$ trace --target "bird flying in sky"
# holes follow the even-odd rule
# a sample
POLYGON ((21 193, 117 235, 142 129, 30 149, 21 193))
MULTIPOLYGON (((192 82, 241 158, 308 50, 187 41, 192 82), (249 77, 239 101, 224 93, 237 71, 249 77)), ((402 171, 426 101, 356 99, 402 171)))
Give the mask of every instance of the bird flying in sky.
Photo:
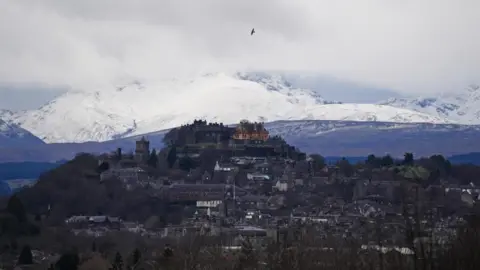
POLYGON ((251 34, 252 35, 255 33, 255 29, 253 28, 252 27, 251 34))

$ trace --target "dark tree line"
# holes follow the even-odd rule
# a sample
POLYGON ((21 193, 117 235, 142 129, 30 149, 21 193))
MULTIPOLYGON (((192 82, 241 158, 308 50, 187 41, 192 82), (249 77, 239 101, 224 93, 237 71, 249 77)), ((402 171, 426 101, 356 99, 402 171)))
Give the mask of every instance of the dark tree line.
MULTIPOLYGON (((376 156, 372 154, 367 157, 364 162, 360 162, 356 164, 351 164, 347 159, 343 158, 334 164, 339 168, 339 172, 347 176, 351 176, 358 168, 376 169, 393 167, 398 166, 421 166, 429 171, 429 179, 425 183, 433 184, 438 182, 441 179, 452 181, 459 184, 465 185, 471 182, 477 185, 480 185, 480 180, 478 180, 478 175, 480 175, 480 166, 469 164, 453 164, 442 155, 433 155, 429 157, 424 157, 416 159, 412 153, 405 153, 402 159, 396 159, 389 155, 380 156, 376 156)), ((311 169, 318 171, 326 165, 325 158, 318 154, 312 154, 309 156, 311 159, 311 169)))
POLYGON ((2 215, 0 209, 0 235, 9 235, 15 237, 25 235, 36 235, 40 233, 39 226, 35 225, 33 221, 28 219, 27 215, 27 211, 24 205, 20 199, 17 195, 13 195, 8 200, 6 209, 4 210, 5 214, 2 215))
POLYGON ((404 156, 403 160, 395 160, 392 156, 388 154, 384 156, 378 157, 372 154, 368 156, 366 160, 365 159, 365 164, 371 168, 377 168, 388 167, 396 165, 401 165, 410 166, 414 165, 414 158, 413 153, 405 153, 404 156))
POLYGON ((367 165, 372 168, 376 168, 387 167, 394 165, 394 160, 390 155, 386 155, 382 157, 377 157, 374 155, 369 155, 366 160, 365 163, 367 165))
POLYGON ((394 251, 383 253, 376 251, 361 250, 358 242, 354 239, 337 239, 331 238, 319 242, 309 235, 299 236, 292 239, 285 237, 277 238, 278 242, 272 241, 261 247, 252 243, 248 238, 243 240, 239 252, 222 251, 216 242, 206 243, 206 237, 198 236, 191 239, 186 239, 184 243, 175 246, 175 251, 168 245, 164 245, 163 251, 158 253, 154 256, 143 256, 138 248, 131 251, 125 257, 112 246, 114 256, 103 256, 104 260, 109 262, 109 268, 101 267, 100 263, 94 264, 88 264, 88 262, 80 262, 77 252, 65 252, 52 267, 57 269, 142 269, 147 265, 153 269, 274 269, 280 270, 321 269, 356 269, 360 270, 375 269, 389 270, 410 269, 448 270, 453 269, 479 269, 480 263, 477 252, 480 247, 480 233, 478 224, 472 220, 467 225, 458 228, 456 237, 447 245, 440 249, 430 250, 425 250, 417 246, 410 247, 415 251, 415 255, 407 255, 394 251), (141 264, 148 261, 148 264, 141 264))

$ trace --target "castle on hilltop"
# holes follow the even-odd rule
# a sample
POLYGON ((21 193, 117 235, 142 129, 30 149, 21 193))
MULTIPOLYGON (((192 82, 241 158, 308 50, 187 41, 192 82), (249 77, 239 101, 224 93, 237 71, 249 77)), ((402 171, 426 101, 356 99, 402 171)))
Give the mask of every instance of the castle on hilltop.
POLYGON ((180 140, 184 136, 185 144, 191 145, 196 144, 221 144, 228 140, 232 136, 233 130, 231 127, 226 126, 221 123, 208 123, 204 120, 195 120, 192 125, 187 125, 185 134, 181 134, 182 132, 182 126, 180 129, 180 140))
MULTIPOLYGON (((295 158, 302 154, 299 150, 285 142, 281 137, 276 136, 270 137, 269 133, 262 122, 250 122, 244 119, 235 127, 224 125, 220 123, 208 123, 203 120, 195 120, 192 124, 186 125, 170 130, 164 137, 164 142, 167 147, 163 154, 162 158, 167 158, 167 154, 174 153, 176 158, 189 157, 197 161, 205 150, 214 151, 209 153, 226 159, 235 156, 260 157, 276 157, 295 158)), ((100 163, 108 163, 108 167, 117 171, 120 169, 125 168, 134 169, 135 177, 137 177, 139 171, 143 171, 150 166, 160 155, 154 155, 150 148, 150 143, 144 136, 135 142, 135 150, 124 155, 119 147, 116 152, 100 156, 100 163)))
POLYGON ((263 123, 259 122, 260 123, 254 122, 250 122, 246 120, 242 120, 236 128, 234 135, 233 134, 232 139, 237 140, 244 140, 262 142, 266 142, 269 137, 269 133, 265 128, 263 123))
POLYGON ((192 145, 211 145, 220 148, 232 147, 237 144, 245 145, 246 144, 254 144, 256 145, 263 144, 269 139, 269 134, 262 123, 258 122, 250 122, 246 120, 243 120, 235 127, 225 125, 216 123, 208 123, 204 120, 195 120, 192 124, 186 125, 173 129, 166 134, 164 140, 165 143, 170 145, 175 144, 179 146, 192 145))
POLYGON ((165 134, 163 142, 170 147, 175 147, 178 154, 182 156, 198 156, 201 151, 206 148, 219 150, 222 156, 236 156, 240 155, 249 156, 291 156, 290 153, 299 152, 278 136, 271 137, 269 133, 262 122, 251 122, 243 119, 237 126, 230 126, 219 123, 208 123, 204 120, 196 120, 190 124, 175 128, 165 134))

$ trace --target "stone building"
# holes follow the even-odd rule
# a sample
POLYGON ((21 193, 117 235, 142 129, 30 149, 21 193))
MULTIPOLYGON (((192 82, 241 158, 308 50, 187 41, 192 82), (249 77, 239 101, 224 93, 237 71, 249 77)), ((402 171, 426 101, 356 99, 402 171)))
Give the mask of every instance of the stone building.
POLYGON ((222 124, 214 123, 208 123, 203 120, 196 120, 190 125, 180 127, 177 133, 177 141, 180 145, 205 144, 220 144, 228 142, 234 131, 234 128, 229 127, 222 124))
POLYGON ((136 141, 136 146, 135 151, 134 160, 139 163, 143 163, 147 162, 148 159, 150 154, 150 148, 149 150, 150 143, 149 141, 144 138, 146 137, 142 137, 139 141, 136 141))
POLYGON ((100 177, 101 181, 106 181, 106 180, 115 178, 122 182, 122 183, 128 187, 132 187, 140 183, 145 182, 149 179, 148 173, 141 168, 137 167, 131 168, 116 168, 110 169, 102 173, 101 173, 100 177))
POLYGON ((262 123, 253 122, 253 123, 246 120, 242 120, 238 126, 237 126, 234 134, 232 138, 235 140, 240 140, 255 141, 260 142, 258 143, 265 142, 269 138, 269 134, 262 123))

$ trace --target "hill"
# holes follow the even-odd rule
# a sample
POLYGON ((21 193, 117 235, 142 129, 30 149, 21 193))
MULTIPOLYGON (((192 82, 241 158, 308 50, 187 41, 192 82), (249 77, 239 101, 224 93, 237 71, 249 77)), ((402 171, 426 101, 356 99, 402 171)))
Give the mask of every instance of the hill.
POLYGON ((4 196, 9 195, 14 191, 20 187, 25 185, 29 185, 35 182, 39 178, 41 174, 51 170, 59 166, 65 162, 57 162, 53 163, 43 162, 10 162, 8 163, 0 163, 0 196, 4 196))
POLYGON ((454 155, 448 158, 452 163, 463 164, 468 163, 478 165, 480 165, 480 152, 473 152, 475 153, 471 153, 456 155, 454 155))
POLYGON ((290 143, 297 146, 305 151, 321 153, 326 156, 365 156, 369 154, 383 155, 388 153, 394 156, 401 156, 406 152, 413 152, 417 156, 429 156, 435 154, 441 154, 447 156, 471 152, 480 150, 480 144, 476 138, 480 133, 480 126, 448 124, 444 125, 421 123, 412 124, 398 123, 359 122, 311 121, 278 121, 267 125, 267 129, 273 134, 280 135, 290 143))
POLYGON ((10 162, 6 163, 0 163, 0 180, 22 179, 26 179, 37 178, 43 173, 61 165, 61 164, 65 162, 56 162, 52 163, 46 162, 10 162))
POLYGON ((23 189, 17 193, 28 210, 32 213, 45 213, 50 205, 53 209, 51 213, 51 221, 59 224, 63 224, 65 218, 69 216, 81 213, 88 215, 95 215, 107 213, 113 216, 121 216, 125 219, 132 220, 144 220, 152 213, 158 213, 160 216, 165 206, 160 199, 145 195, 144 193, 130 192, 124 189, 120 181, 112 181, 108 183, 102 183, 99 178, 98 170, 98 161, 97 157, 87 154, 80 154, 71 160, 41 175, 35 185, 31 188, 23 189))
MULTIPOLYGON (((441 154, 445 156, 450 156, 472 152, 480 152, 480 144, 478 140, 480 136, 480 126, 451 124, 405 123, 341 121, 277 121, 264 124, 271 135, 280 135, 289 143, 297 146, 303 151, 310 153, 320 153, 325 156, 366 156, 370 154, 382 155, 389 153, 394 156, 402 156, 405 151, 413 152, 417 156, 429 156, 435 154, 441 154)), ((158 149, 163 147, 162 140, 167 130, 158 131, 101 142, 43 144, 30 147, 20 147, 2 148, 0 152, 0 162, 19 162, 23 161, 52 162, 59 160, 72 158, 79 152, 93 153, 101 153, 113 151, 120 146, 125 151, 132 151, 136 141, 145 135, 150 141, 151 147, 158 149)))

